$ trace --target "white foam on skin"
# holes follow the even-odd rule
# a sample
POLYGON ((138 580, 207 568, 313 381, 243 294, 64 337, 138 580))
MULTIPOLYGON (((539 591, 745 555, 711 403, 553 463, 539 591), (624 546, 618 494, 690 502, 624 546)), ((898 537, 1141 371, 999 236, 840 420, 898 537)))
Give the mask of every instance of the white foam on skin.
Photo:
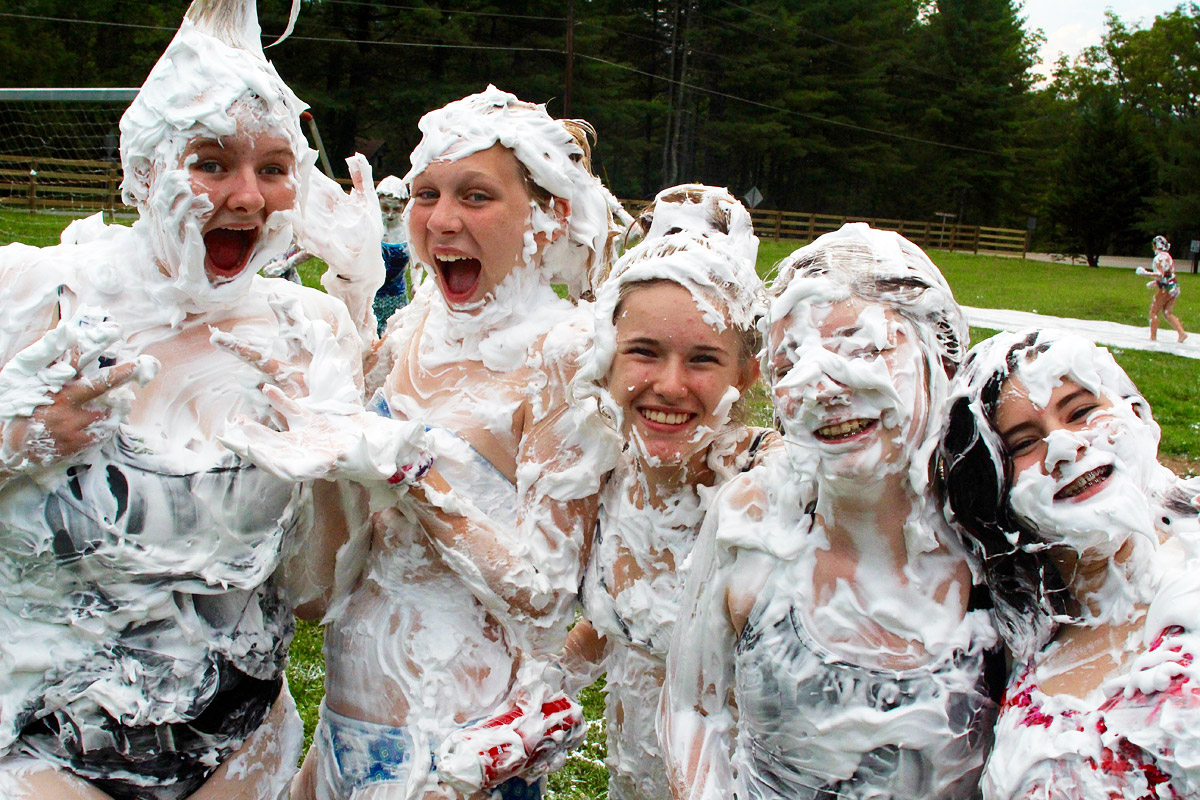
POLYGON ((1054 430, 1047 437, 1046 469, 1059 468, 1058 488, 1101 464, 1114 469, 1103 491, 1075 502, 1054 501, 1054 481, 1030 466, 1015 479, 1011 496, 1012 507, 1043 541, 1027 548, 1068 547, 1081 560, 1105 563, 1084 586, 1072 588, 1079 608, 1059 621, 1065 626, 1080 626, 1109 634, 1110 652, 1073 650, 1059 638, 1017 664, 996 732, 996 746, 983 781, 984 798, 1040 796, 1194 796, 1200 789, 1200 716, 1192 699, 1200 686, 1200 641, 1195 622, 1200 611, 1200 582, 1196 578, 1200 525, 1194 509, 1200 488, 1195 481, 1180 481, 1156 461, 1159 431, 1144 400, 1107 350, 1077 336, 1051 331, 1025 331, 998 335, 978 349, 978 374, 1006 376, 999 402, 1020 390, 1039 408, 1046 408, 1053 391, 1067 379, 1113 404, 1111 408, 1091 410, 1077 433, 1054 430), (1081 698, 1070 693, 1046 694, 1042 686, 1097 664, 1112 663, 1109 674, 1081 698), (1006 355, 1020 344, 1023 350, 1012 365, 1006 355))
POLYGON ((640 233, 643 240, 648 241, 682 231, 717 240, 739 260, 753 270, 757 257, 759 240, 753 231, 752 221, 748 211, 727 189, 699 184, 683 184, 662 190, 635 221, 626 235, 626 245, 630 246, 640 233))
POLYGON ((771 308, 762 325, 767 344, 762 361, 787 448, 719 490, 706 517, 668 659, 659 726, 676 795, 702 798, 808 796, 819 786, 832 793, 878 797, 972 797, 984 760, 993 704, 978 687, 985 650, 997 642, 987 612, 966 610, 967 555, 946 526, 934 499, 926 496, 928 453, 937 441, 937 419, 950 384, 940 358, 962 352, 941 349, 941 324, 965 339, 966 326, 941 275, 916 247, 894 235, 851 224, 798 251, 782 263, 771 308), (827 441, 816 436, 817 429, 857 419, 877 420, 873 441, 827 441), (928 289, 912 293, 904 280, 917 277, 928 289), (898 761, 876 762, 874 753, 892 752, 898 761))
POLYGON ((299 103, 262 56, 252 3, 237 6, 246 16, 218 29, 187 19, 122 121, 123 194, 140 212, 133 227, 105 226, 98 217, 70 227, 59 246, 38 249, 15 244, 0 249, 0 292, 6 299, 0 323, 0 429, 21 421, 73 376, 92 380, 103 363, 136 364, 136 379, 94 402, 110 408, 108 421, 91 430, 96 443, 69 459, 38 463, 37 447, 6 453, 27 467, 0 485, 0 575, 7 590, 0 606, 0 754, 7 752, 32 711, 67 714, 89 743, 104 747, 110 736, 94 723, 101 710, 129 726, 187 721, 217 691, 216 663, 228 663, 253 676, 271 680, 282 673, 291 623, 290 604, 290 599, 277 571, 287 557, 315 545, 311 498, 305 486, 258 471, 219 443, 234 420, 271 426, 282 420, 259 388, 273 377, 213 342, 213 329, 284 365, 282 372, 319 413, 344 418, 361 413, 361 344, 344 306, 322 294, 253 273, 290 242, 292 211, 278 211, 268 219, 247 265, 236 278, 215 285, 205 276, 202 226, 213 205, 192 191, 183 154, 195 138, 283 136, 297 156, 293 184, 301 190, 312 158, 298 127, 299 103), (127 642, 148 658, 112 655, 127 642))
MULTIPOLYGON (((467 784, 482 777, 466 749, 488 740, 480 728, 463 737, 464 727, 517 706, 527 711, 520 719, 530 724, 561 681, 547 668, 564 643, 582 570, 581 551, 600 479, 616 459, 613 438, 590 414, 569 404, 566 388, 591 337, 590 308, 557 297, 550 281, 565 279, 576 293, 586 284, 586 272, 606 259, 611 222, 605 189, 579 163, 583 150, 543 109, 492 88, 425 115, 421 123, 423 138, 413 154, 408 184, 431 163, 459 159, 500 144, 510 148, 537 184, 572 205, 565 220, 531 200, 520 263, 484 298, 470 307, 449 307, 435 281, 422 282, 404 313, 393 316, 372 372, 394 417, 429 426, 435 474, 450 486, 444 490, 425 481, 422 504, 403 496, 378 514, 374 542, 359 588, 333 607, 326 639, 327 703, 340 714, 410 729, 416 753, 405 792, 446 791, 439 779, 467 784)), ((497 745, 511 740, 509 726, 494 729, 497 745)))
POLYGON ((714 423, 698 427, 679 465, 670 465, 650 454, 636 427, 625 430, 622 409, 606 386, 616 350, 618 304, 646 282, 669 281, 688 290, 704 321, 716 331, 751 329, 766 306, 761 281, 754 272, 752 254, 758 244, 748 226, 737 243, 713 228, 696 203, 661 202, 685 189, 684 198, 694 198, 710 187, 678 187, 661 192, 653 208, 654 222, 645 238, 619 260, 596 294, 596 335, 571 391, 581 400, 596 398, 605 417, 626 434, 628 449, 604 487, 596 534, 585 580, 585 611, 595 630, 606 638, 606 713, 610 796, 629 799, 666 797, 670 791, 655 727, 658 699, 666 671, 667 649, 677 616, 689 558, 704 516, 709 493, 695 475, 685 475, 680 486, 651 485, 645 468, 685 465, 693 453, 702 453, 718 484, 748 467, 746 449, 755 431, 729 424, 730 409, 740 396, 737 387, 729 385, 713 411, 714 423))

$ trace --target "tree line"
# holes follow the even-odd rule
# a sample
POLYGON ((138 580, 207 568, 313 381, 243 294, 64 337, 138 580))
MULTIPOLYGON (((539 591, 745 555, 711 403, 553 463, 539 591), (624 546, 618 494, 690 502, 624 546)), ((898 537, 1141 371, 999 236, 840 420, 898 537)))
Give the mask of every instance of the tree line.
MULTIPOLYGON (((375 150, 381 172, 403 174, 418 136, 416 123, 422 113, 492 83, 523 98, 546 103, 552 115, 587 118, 599 131, 594 164, 618 197, 648 198, 664 186, 689 180, 728 186, 739 196, 756 187, 766 207, 885 218, 934 219, 939 212, 963 223, 1025 228, 1032 221, 1039 244, 1094 256, 1110 251, 1143 252, 1149 234, 1164 233, 1177 242, 1200 237, 1200 119, 1200 7, 1189 1, 1139 29, 1110 14, 1104 40, 1072 63, 1060 61, 1050 82, 1037 86, 1032 69, 1041 34, 1026 30, 1017 0, 406 0, 304 0, 295 34, 267 54, 300 97, 310 104, 333 160, 365 147, 375 150)), ((0 13, 0 85, 103 86, 139 85, 187 8, 184 0, 11 0, 0 13)), ((259 0, 266 39, 283 30, 289 2, 259 0)))

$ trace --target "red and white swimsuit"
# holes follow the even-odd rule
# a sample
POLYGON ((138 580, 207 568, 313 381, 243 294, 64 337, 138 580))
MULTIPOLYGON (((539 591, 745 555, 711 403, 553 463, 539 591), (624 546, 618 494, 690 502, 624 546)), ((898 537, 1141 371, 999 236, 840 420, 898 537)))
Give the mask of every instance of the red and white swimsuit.
POLYGON ((1020 669, 1006 692, 996 729, 995 744, 982 781, 986 800, 1072 798, 1079 800, 1185 798, 1200 797, 1200 663, 1194 663, 1200 636, 1177 626, 1167 627, 1135 663, 1132 672, 1109 682, 1086 700, 1063 695, 1047 696, 1040 689, 1032 663, 1020 669), (1154 686, 1147 692, 1134 686, 1147 687, 1147 677, 1154 686))

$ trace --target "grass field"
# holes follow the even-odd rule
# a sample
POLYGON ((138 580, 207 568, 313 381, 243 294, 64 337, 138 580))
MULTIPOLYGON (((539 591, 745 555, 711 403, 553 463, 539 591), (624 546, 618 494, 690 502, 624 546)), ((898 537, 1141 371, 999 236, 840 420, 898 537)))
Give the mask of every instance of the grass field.
MULTIPOLYGON (((1126 269, 1113 269, 936 251, 929 254, 945 274, 960 303, 979 307, 1015 309, 1067 317, 1107 320, 1144 326, 1150 295, 1143 278, 1126 269)), ((1200 473, 1200 415, 1194 407, 1196 390, 1200 385, 1200 361, 1163 354, 1113 349, 1113 354, 1150 401, 1163 431, 1162 454, 1178 472, 1200 473)), ((607 796, 607 777, 604 765, 603 697, 600 684, 585 691, 582 701, 590 723, 587 744, 573 755, 566 768, 550 778, 550 797, 560 800, 598 800, 607 796)), ((291 650, 288 678, 310 740, 323 688, 322 634, 318 625, 300 622, 291 650)), ((14 240, 40 245, 55 244, 69 217, 32 215, 0 209, 0 244, 7 231, 19 231, 14 240)), ((1183 298, 1177 312, 1188 330, 1200 332, 1200 276, 1180 274, 1183 298)), ((760 249, 759 274, 769 275, 774 264, 796 248, 794 243, 764 242, 760 249)), ((770 424, 770 407, 760 387, 750 402, 754 424, 770 424)), ((319 288, 320 262, 310 262, 300 268, 305 284, 319 288)), ((971 330, 972 341, 979 341, 995 332, 977 328, 971 330)))

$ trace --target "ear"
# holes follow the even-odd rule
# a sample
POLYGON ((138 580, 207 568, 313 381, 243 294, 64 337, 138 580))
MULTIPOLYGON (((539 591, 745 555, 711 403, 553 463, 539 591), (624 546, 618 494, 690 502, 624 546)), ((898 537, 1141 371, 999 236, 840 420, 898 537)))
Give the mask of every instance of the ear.
POLYGON ((553 204, 552 215, 559 224, 550 237, 551 242, 556 241, 561 235, 565 234, 568 226, 571 214, 571 204, 569 200, 555 196, 553 199, 553 204))
POLYGON ((743 370, 737 386, 740 395, 745 396, 746 391, 760 378, 761 372, 760 361, 756 358, 752 358, 748 363, 743 370))

